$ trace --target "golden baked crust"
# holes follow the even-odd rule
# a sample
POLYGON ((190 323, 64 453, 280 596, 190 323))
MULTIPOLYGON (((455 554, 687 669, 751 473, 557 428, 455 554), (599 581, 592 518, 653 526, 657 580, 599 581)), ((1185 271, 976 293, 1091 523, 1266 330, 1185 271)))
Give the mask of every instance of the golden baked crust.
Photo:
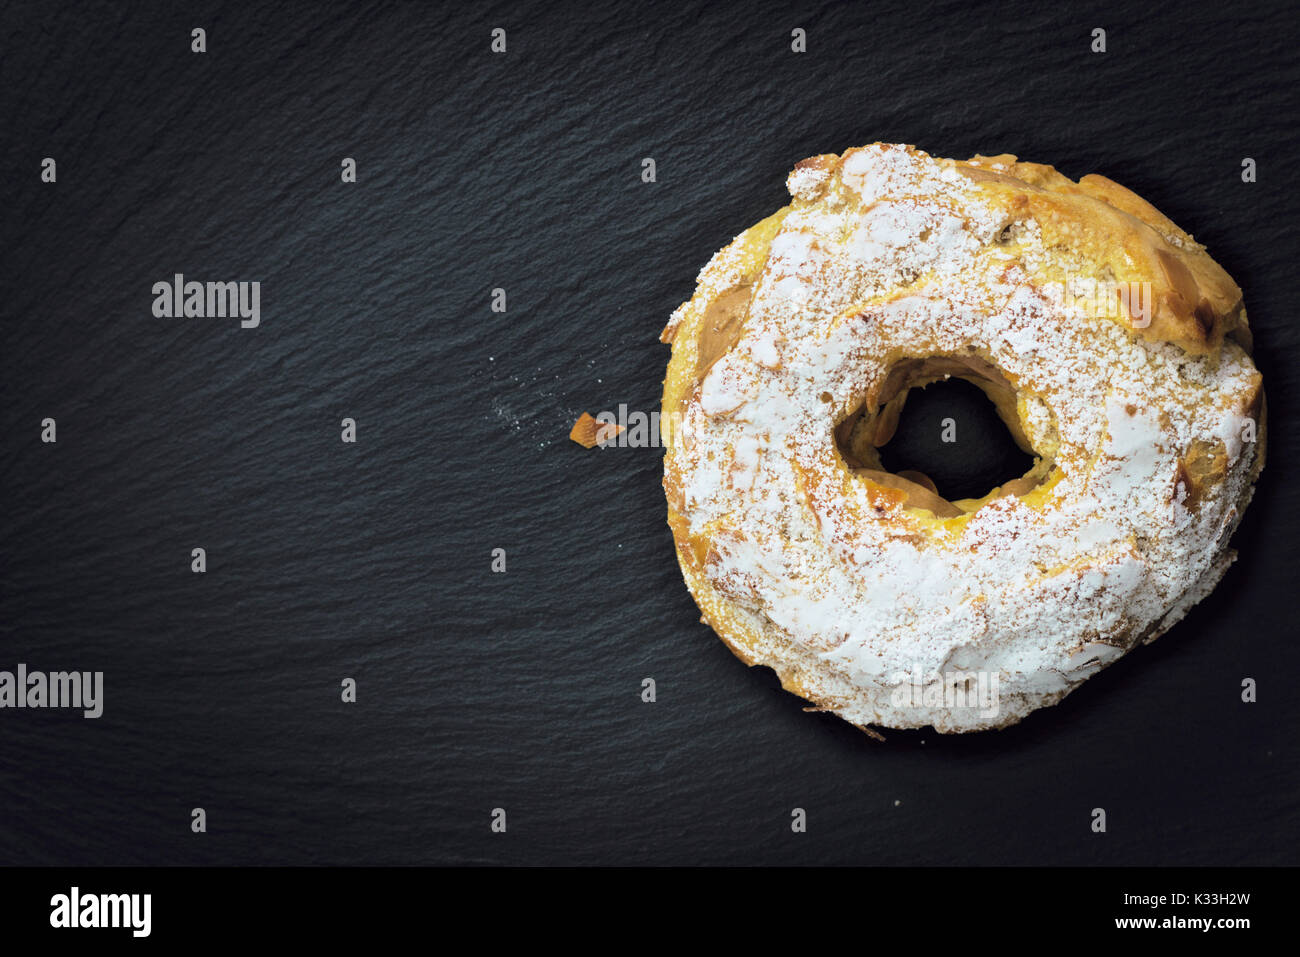
POLYGON ((1170 342, 1194 354, 1209 354, 1219 349, 1224 336, 1247 328, 1241 289, 1194 239, 1142 198, 1102 175, 1088 174, 1075 183, 1050 166, 1020 162, 1011 154, 994 157, 977 156, 953 167, 986 183, 989 189, 1006 191, 1020 208, 1044 229, 1044 243, 1062 247, 1105 270, 1154 285, 1155 310, 1150 325, 1136 330, 1144 338, 1170 342))
POLYGON ((1141 198, 1100 175, 1071 181, 1052 168, 1003 156, 939 160, 906 146, 875 145, 797 163, 788 181, 793 203, 742 233, 703 269, 695 295, 675 312, 660 338, 674 347, 664 386, 665 490, 679 564, 706 621, 742 661, 774 667, 787 689, 856 723, 960 731, 1002 726, 1056 700, 1141 640, 1153 640, 1210 590, 1234 557, 1227 544, 1264 461, 1263 395, 1239 288, 1192 238, 1141 198), (873 451, 887 439, 910 387, 958 374, 985 388, 1018 441, 1037 455, 1033 470, 978 499, 946 503, 922 477, 888 475, 873 451), (909 672, 940 681, 950 672, 997 676, 1005 698, 996 712, 899 698, 909 672), (939 578, 948 586, 909 600, 917 576, 939 578))

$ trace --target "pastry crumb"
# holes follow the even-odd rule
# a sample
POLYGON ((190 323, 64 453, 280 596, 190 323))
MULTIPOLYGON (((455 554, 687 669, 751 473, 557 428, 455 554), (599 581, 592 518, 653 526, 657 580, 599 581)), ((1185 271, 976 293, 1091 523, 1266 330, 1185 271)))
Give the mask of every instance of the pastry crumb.
POLYGON ((569 434, 570 439, 588 449, 604 444, 626 430, 626 427, 613 423, 602 423, 585 411, 574 424, 569 434))

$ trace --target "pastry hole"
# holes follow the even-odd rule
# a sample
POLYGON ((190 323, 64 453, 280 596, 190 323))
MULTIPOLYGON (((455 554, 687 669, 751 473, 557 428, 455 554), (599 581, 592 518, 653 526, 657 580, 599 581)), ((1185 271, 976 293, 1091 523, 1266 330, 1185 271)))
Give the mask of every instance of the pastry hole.
POLYGON ((982 497, 994 489, 1020 478, 1034 466, 1035 459, 1020 448, 984 391, 970 382, 955 377, 910 390, 892 437, 878 449, 882 468, 891 473, 918 472, 932 480, 937 494, 949 501, 982 497))
POLYGON ((874 506, 889 502, 927 511, 939 518, 956 517, 978 509, 984 499, 1029 495, 1055 471, 1051 460, 1040 457, 1031 444, 1020 417, 1016 389, 999 368, 973 352, 899 359, 865 393, 860 404, 836 424, 832 436, 844 466, 858 479, 869 484, 874 506))

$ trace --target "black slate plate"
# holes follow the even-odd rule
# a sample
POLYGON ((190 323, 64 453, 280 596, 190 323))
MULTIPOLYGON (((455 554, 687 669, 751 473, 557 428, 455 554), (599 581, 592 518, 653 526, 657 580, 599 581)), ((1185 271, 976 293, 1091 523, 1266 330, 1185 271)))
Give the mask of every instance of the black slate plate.
POLYGON ((7 863, 655 863, 1266 864, 1298 862, 1297 645, 1293 638, 1298 493, 1292 475, 1297 382, 1294 16, 1282 4, 1049 9, 1040 4, 757 4, 490 5, 471 11, 414 4, 18 4, 6 9, 0 95, 5 147, 0 379, 6 503, 0 564, 0 666, 105 671, 105 715, 93 722, 59 711, 0 711, 0 861, 7 863), (667 353, 656 335, 710 254, 784 201, 783 177, 797 159, 878 140, 911 142, 939 156, 1011 151, 1076 176, 1097 170, 1138 191, 1203 241, 1245 289, 1272 412, 1270 464, 1237 541, 1243 556, 1216 593, 1170 634, 1013 730, 957 739, 913 731, 876 743, 830 716, 805 714, 768 671, 744 669, 702 624, 675 567, 654 449, 583 451, 564 437, 579 411, 655 408, 667 353), (151 285, 174 275, 262 282, 262 324, 153 318, 151 285), (43 417, 58 418, 57 446, 37 441, 43 417), (358 420, 357 445, 338 441, 343 416, 358 420), (1240 703, 1242 678, 1259 680, 1259 703, 1240 703), (807 808, 809 832, 791 834, 791 808, 807 808), (42 157, 58 159, 57 184, 39 181, 42 157), (342 157, 357 159, 359 182, 340 183, 342 157), (208 549, 207 574, 189 572, 194 546, 208 549), (190 30, 207 29, 208 53, 190 53, 190 30), (1092 808, 1108 809, 1109 832, 1091 833, 1092 808), (339 702, 342 678, 357 679, 357 704, 339 702), (808 30, 808 53, 790 52, 792 28, 808 30), (508 30, 505 55, 488 50, 493 27, 508 30), (1090 52, 1092 28, 1106 28, 1108 53, 1090 52), (491 549, 507 549, 507 573, 491 573, 491 549), (640 701, 642 678, 656 678, 658 703, 640 701), (207 834, 190 832, 193 807, 207 810, 207 834), (507 289, 507 313, 489 310, 492 289, 507 289), (508 832, 490 832, 494 807, 507 809, 508 832), (1258 161, 1258 182, 1241 182, 1243 157, 1258 161), (642 158, 656 159, 658 182, 641 182, 642 158))

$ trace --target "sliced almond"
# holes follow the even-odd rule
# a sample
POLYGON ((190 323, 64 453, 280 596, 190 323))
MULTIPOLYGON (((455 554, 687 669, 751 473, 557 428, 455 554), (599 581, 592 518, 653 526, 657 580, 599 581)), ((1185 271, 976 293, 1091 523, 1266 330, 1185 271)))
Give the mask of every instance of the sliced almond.
POLYGON ((595 447, 612 439, 622 432, 626 431, 626 427, 611 423, 602 423, 585 411, 574 424, 569 434, 570 439, 588 449, 595 447))
POLYGON ((1201 439, 1192 442, 1187 453, 1177 464, 1177 479, 1183 483, 1187 493, 1184 504, 1195 509, 1205 497, 1206 492, 1222 482, 1227 473, 1228 467, 1225 443, 1219 438, 1212 442, 1201 439))
POLYGON ((748 312, 752 286, 747 284, 735 288, 714 299, 703 314, 697 352, 696 375, 701 380, 716 361, 729 351, 741 335, 748 312))

